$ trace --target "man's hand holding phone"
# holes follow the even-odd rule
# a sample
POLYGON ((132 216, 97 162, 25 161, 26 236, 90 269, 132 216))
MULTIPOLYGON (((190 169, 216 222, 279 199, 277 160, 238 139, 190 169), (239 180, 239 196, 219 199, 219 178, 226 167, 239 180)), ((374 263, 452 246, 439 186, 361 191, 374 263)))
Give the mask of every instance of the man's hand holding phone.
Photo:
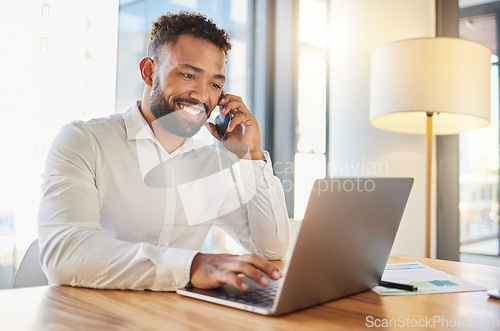
POLYGON ((240 97, 234 95, 222 93, 219 103, 221 106, 221 116, 214 121, 219 125, 219 129, 214 123, 208 123, 208 127, 211 133, 219 140, 223 141, 223 145, 229 150, 242 158, 257 160, 265 160, 262 151, 260 130, 256 118, 250 112, 240 97), (227 132, 224 132, 224 125, 227 125, 227 132))
POLYGON ((214 123, 217 130, 217 132, 221 141, 226 141, 227 139, 228 134, 229 134, 227 130, 229 126, 229 124, 231 120, 234 116, 233 112, 229 112, 225 114, 222 114, 222 110, 224 109, 224 106, 220 104, 220 102, 226 95, 225 91, 222 91, 221 95, 219 99, 217 107, 219 107, 219 113, 214 119, 214 123))

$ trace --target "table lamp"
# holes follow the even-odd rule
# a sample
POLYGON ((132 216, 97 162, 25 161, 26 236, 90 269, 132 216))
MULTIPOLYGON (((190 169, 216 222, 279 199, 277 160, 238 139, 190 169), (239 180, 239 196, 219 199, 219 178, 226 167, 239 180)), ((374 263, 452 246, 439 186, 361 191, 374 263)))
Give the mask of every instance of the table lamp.
POLYGON ((491 52, 487 47, 471 41, 455 38, 431 37, 396 41, 379 47, 372 53, 371 66, 370 116, 372 126, 377 128, 396 132, 414 134, 427 134, 426 213, 426 257, 430 257, 431 245, 431 201, 432 153, 433 135, 448 135, 485 127, 490 123, 490 80, 491 52))

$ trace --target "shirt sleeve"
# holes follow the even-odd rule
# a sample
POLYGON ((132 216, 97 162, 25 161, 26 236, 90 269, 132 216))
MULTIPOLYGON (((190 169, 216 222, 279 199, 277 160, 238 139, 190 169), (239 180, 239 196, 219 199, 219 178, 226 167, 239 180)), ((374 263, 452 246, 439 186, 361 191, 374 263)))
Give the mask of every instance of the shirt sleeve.
POLYGON ((216 221, 216 225, 222 229, 237 241, 249 252, 263 254, 268 260, 277 260, 285 257, 289 244, 289 224, 283 188, 279 179, 274 175, 271 160, 268 152, 264 150, 265 161, 240 159, 236 166, 238 184, 241 188, 244 204, 238 211, 225 215, 216 221))
POLYGON ((43 175, 42 194, 38 218, 38 229, 41 252, 40 259, 43 270, 51 283, 85 287, 141 290, 146 289, 161 291, 172 291, 189 283, 191 262, 198 251, 156 246, 152 244, 141 242, 134 243, 117 240, 106 233, 100 223, 100 212, 99 193, 95 183, 96 163, 96 140, 83 122, 75 122, 64 127, 56 138, 48 154, 43 175))

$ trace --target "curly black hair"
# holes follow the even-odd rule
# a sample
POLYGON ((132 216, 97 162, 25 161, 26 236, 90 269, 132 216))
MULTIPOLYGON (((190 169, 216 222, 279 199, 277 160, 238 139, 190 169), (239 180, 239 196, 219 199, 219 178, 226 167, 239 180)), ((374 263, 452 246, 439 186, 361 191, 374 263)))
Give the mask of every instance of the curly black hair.
POLYGON ((204 15, 182 11, 176 14, 172 13, 168 13, 158 18, 153 24, 148 38, 147 53, 149 57, 153 58, 158 55, 161 48, 168 43, 175 44, 179 36, 185 34, 198 38, 206 40, 212 43, 224 52, 226 57, 231 47, 229 40, 229 36, 226 31, 217 27, 213 21, 204 15))

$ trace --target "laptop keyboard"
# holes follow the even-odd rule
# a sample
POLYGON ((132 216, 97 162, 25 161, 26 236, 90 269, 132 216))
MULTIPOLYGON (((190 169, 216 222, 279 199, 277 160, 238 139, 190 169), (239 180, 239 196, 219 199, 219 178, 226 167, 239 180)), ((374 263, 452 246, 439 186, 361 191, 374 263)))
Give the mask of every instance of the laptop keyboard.
POLYGON ((232 293, 219 297, 225 299, 232 301, 246 304, 255 306, 268 307, 272 306, 275 298, 278 287, 278 282, 277 282, 266 287, 256 288, 244 292, 232 293))

